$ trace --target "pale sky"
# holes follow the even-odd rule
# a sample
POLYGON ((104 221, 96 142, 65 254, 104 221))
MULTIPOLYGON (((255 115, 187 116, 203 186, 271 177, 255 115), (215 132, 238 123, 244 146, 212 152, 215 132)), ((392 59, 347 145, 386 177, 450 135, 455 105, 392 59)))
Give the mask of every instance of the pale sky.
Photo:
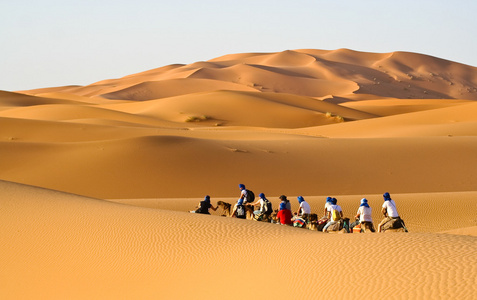
POLYGON ((408 51, 431 55, 477 67, 477 0, 300 0, 289 1, 275 0, 203 0, 199 1, 181 0, 166 1, 154 0, 0 0, 0 90, 10 91, 68 85, 86 85, 100 80, 120 77, 175 63, 189 64, 198 61, 203 61, 227 54, 250 52, 274 52, 297 49, 317 49, 330 50, 345 48, 359 51, 378 52, 408 51))

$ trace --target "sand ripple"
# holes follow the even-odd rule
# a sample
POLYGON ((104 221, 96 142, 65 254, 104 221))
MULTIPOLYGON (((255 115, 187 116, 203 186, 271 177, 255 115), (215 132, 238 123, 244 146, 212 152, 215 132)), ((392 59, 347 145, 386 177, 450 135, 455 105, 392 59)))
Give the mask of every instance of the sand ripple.
POLYGON ((118 298, 137 299, 172 297, 178 298, 243 299, 244 293, 259 297, 327 297, 334 294, 339 298, 360 298, 381 299, 385 297, 409 299, 437 298, 474 299, 477 294, 476 276, 477 270, 477 241, 475 236, 427 233, 391 234, 327 234, 272 224, 227 218, 135 207, 1 182, 1 224, 0 250, 3 260, 0 276, 3 286, 0 292, 0 298, 27 299, 40 294, 50 299, 118 298), (237 285, 247 286, 246 292, 233 291, 237 285), (264 280, 268 288, 261 287, 264 280))

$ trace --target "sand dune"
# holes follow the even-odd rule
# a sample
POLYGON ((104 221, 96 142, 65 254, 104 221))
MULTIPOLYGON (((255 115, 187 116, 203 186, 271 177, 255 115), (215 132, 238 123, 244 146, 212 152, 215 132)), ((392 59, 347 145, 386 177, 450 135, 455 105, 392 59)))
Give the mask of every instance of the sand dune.
POLYGON ((22 107, 42 105, 51 104, 80 104, 80 102, 72 101, 68 99, 60 98, 61 99, 56 98, 52 98, 38 97, 17 93, 2 91, 0 91, 0 110, 7 109, 13 107, 22 107))
POLYGON ((353 108, 360 111, 364 111, 379 116, 386 116, 409 113, 413 112, 424 111, 441 108, 470 103, 473 101, 468 100, 446 99, 395 99, 387 98, 385 99, 362 100, 354 101, 350 101, 341 104, 341 106, 353 108))
POLYGON ((444 233, 454 234, 458 235, 477 236, 477 226, 470 226, 472 227, 461 228, 453 230, 447 231, 442 232, 444 233))
MULTIPOLYGON (((463 234, 475 236, 475 227, 477 223, 476 215, 477 211, 476 192, 445 192, 443 193, 422 193, 392 194, 392 198, 396 201, 400 215, 405 220, 407 228, 413 233, 440 233, 463 234), (459 215, 458 218, 450 217, 459 215)), ((109 199, 109 201, 139 207, 175 211, 186 212, 194 209, 200 199, 194 198, 145 198, 143 199, 109 199)), ((353 220, 360 203, 360 199, 365 197, 373 210, 373 222, 378 225, 382 218, 380 208, 383 202, 382 194, 362 194, 360 195, 342 195, 336 196, 345 216, 353 220)), ((323 215, 323 209, 327 195, 321 196, 308 196, 303 196, 310 205, 312 212, 323 215)), ((238 199, 234 198, 215 197, 211 194, 211 200, 214 205, 218 200, 233 203, 238 199)), ((279 207, 279 195, 267 194, 267 197, 275 208, 279 207)), ((288 195, 293 212, 298 209, 297 195, 288 195)), ((223 213, 220 209, 215 212, 211 211, 212 215, 219 216, 223 213)), ((262 191, 258 188, 257 192, 262 191)))
POLYGON ((2 195, 1 226, 3 231, 0 251, 4 260, 1 275, 3 287, 0 291, 1 298, 99 299, 132 298, 151 299, 167 297, 207 299, 240 299, 244 296, 233 287, 245 277, 258 275, 267 279, 267 290, 260 284, 252 284, 246 291, 255 297, 280 297, 287 295, 298 297, 319 297, 337 293, 339 298, 362 297, 377 299, 391 295, 406 298, 448 298, 471 299, 475 297, 476 247, 475 236, 425 233, 395 234, 360 234, 334 235, 264 223, 162 210, 133 207, 0 181, 2 195), (329 282, 330 273, 342 279, 339 291, 334 291, 329 282), (389 268, 389 264, 400 267, 389 268), (389 276, 381 276, 388 271, 389 276))
MULTIPOLYGON (((438 136, 442 137, 465 136, 475 136, 476 132, 476 124, 475 115, 477 111, 477 103, 473 102, 461 102, 456 105, 442 108, 434 107, 428 110, 395 115, 377 119, 363 120, 358 122, 338 124, 332 127, 328 126, 300 129, 301 132, 306 132, 321 136, 348 138, 357 137, 421 137, 438 136)), ((376 114, 379 109, 379 105, 374 112, 376 114)), ((382 110, 388 110, 387 107, 382 110)))
POLYGON ((85 86, 66 86, 15 92, 0 91, 0 253, 2 257, 0 299, 149 299, 166 298, 219 299, 296 297, 313 299, 324 297, 348 298, 477 299, 476 229, 477 135, 477 68, 421 54, 404 52, 368 53, 345 49, 331 50, 300 49, 273 53, 242 53, 225 55, 208 61, 165 66, 115 79, 108 79, 85 86), (237 183, 244 183, 257 194, 263 191, 277 208, 279 195, 286 194, 292 201, 292 209, 297 210, 296 196, 303 194, 315 212, 321 212, 326 195, 336 196, 346 216, 353 218, 362 197, 368 197, 375 223, 379 223, 383 192, 391 192, 411 233, 405 234, 327 234, 269 224, 219 217, 219 211, 209 216, 187 213, 205 196, 233 203, 239 194, 237 183), (244 282, 260 276, 260 281, 243 288, 244 282), (332 279, 338 279, 339 292, 333 291, 332 279))
MULTIPOLYGON (((59 92, 46 92, 48 93, 43 93, 37 94, 37 96, 58 99, 65 99, 72 100, 89 104, 110 104, 115 102, 110 99, 106 99, 101 97, 87 97, 73 94, 69 93, 59 92)), ((125 102, 127 101, 116 101, 118 103, 125 102)))
MULTIPOLYGON (((383 97, 414 98, 412 99, 452 98, 477 100, 477 93, 475 68, 445 60, 415 53, 397 52, 380 54, 360 52, 344 49, 329 51, 311 49, 307 50, 286 51, 278 53, 253 53, 228 55, 205 62, 200 62, 188 65, 172 65, 112 80, 107 80, 83 87, 69 88, 69 92, 84 96, 94 96, 118 91, 141 83, 177 79, 192 79, 197 78, 218 80, 226 84, 237 84, 271 92, 280 92, 319 97, 328 94, 341 95, 355 93, 360 93, 379 95, 383 97)), ((39 92, 43 93, 48 90, 41 89, 24 92, 35 94, 39 92)), ((130 97, 130 93, 125 93, 126 97, 130 97)))
POLYGON ((164 80, 156 82, 146 82, 115 92, 101 95, 102 97, 112 99, 121 99, 142 101, 188 94, 221 89, 232 90, 256 91, 255 89, 245 86, 228 82, 206 79, 173 79, 169 80, 164 80))
POLYGON ((233 196, 237 183, 244 181, 250 185, 262 188, 265 192, 277 190, 278 193, 315 195, 324 193, 341 194, 378 193, 385 189, 397 192, 472 191, 475 184, 476 141, 474 137, 441 137, 385 139, 365 138, 333 139, 276 132, 258 132, 240 131, 230 134, 230 129, 218 130, 166 130, 150 128, 140 129, 125 128, 124 132, 117 128, 90 126, 66 126, 57 132, 62 136, 41 139, 43 135, 48 135, 57 125, 50 123, 31 123, 16 120, 0 130, 5 138, 0 144, 7 159, 2 161, 2 176, 14 181, 103 198, 174 197, 192 197, 212 193, 221 196, 233 196), (26 134, 22 132, 28 127, 14 127, 32 125, 26 134), (69 137, 72 133, 79 134, 77 138, 69 137), (413 163, 403 164, 403 160, 413 163))
POLYGON ((315 50, 302 50, 267 53, 236 54, 187 65, 172 65, 116 79, 106 80, 83 87, 75 86, 34 90, 24 94, 3 92, 0 96, 2 107, 0 114, 0 145, 4 159, 0 178, 99 198, 191 197, 214 192, 220 196, 232 196, 237 182, 245 182, 271 192, 279 186, 283 193, 316 195, 325 193, 334 194, 378 193, 385 189, 397 192, 426 192, 471 191, 475 189, 475 136, 476 128, 474 95, 476 70, 471 67, 414 53, 365 53, 342 49, 333 51, 315 50), (423 99, 412 99, 415 91, 402 85, 430 90, 423 99), (461 99, 453 99, 452 92, 466 91, 461 99), (435 99, 434 91, 447 99, 435 99), (432 90, 425 85, 436 85, 432 90))
POLYGON ((336 119, 324 116, 327 112, 344 117, 351 120, 371 118, 376 116, 364 112, 316 100, 312 98, 288 94, 243 92, 226 90, 202 93, 197 93, 151 101, 105 106, 105 108, 149 116, 160 119, 164 119, 174 122, 183 123, 194 117, 205 117, 201 124, 213 125, 246 126, 270 128, 294 128, 336 123, 336 119), (264 114, 265 111, 270 113, 264 114))

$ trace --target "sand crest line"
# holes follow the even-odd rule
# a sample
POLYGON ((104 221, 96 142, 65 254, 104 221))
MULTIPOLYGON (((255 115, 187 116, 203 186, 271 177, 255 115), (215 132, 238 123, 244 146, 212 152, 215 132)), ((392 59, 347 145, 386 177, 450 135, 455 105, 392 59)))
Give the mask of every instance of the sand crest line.
MULTIPOLYGON (((0 186, 2 207, 0 220, 2 231, 0 251, 5 263, 1 273, 5 288, 1 289, 0 295, 7 298, 20 294, 27 299, 40 293, 50 298, 60 298, 70 295, 73 288, 76 292, 73 298, 124 297, 128 298, 152 295, 191 297, 202 287, 202 293, 213 299, 223 298, 223 292, 205 284, 219 278, 226 282, 235 282, 255 270, 236 257, 256 257, 263 266, 262 275, 268 277, 270 290, 265 291, 260 287, 251 287, 250 291, 260 296, 277 295, 284 290, 300 296, 329 294, 333 291, 324 278, 339 264, 354 284, 342 286, 341 295, 365 295, 370 293, 379 297, 392 293, 401 297, 437 297, 441 295, 470 299, 477 294, 473 283, 477 262, 474 254, 476 249, 475 236, 432 233, 384 234, 349 234, 345 235, 321 234, 312 231, 264 223, 160 209, 137 207, 1 181, 0 186), (281 271, 284 265, 291 265, 304 254, 307 267, 300 270, 300 276, 293 272, 285 277, 281 271), (392 271, 400 285, 390 285, 380 274, 388 268, 382 262, 400 265, 392 271), (362 264, 367 264, 366 272, 370 275, 366 281, 361 280, 362 264), (402 285, 414 285, 413 289, 401 289, 402 285), (28 283, 29 289, 24 289, 18 282, 28 283)), ((400 205, 416 203, 415 199, 400 195, 400 205)), ((461 198, 475 197, 475 193, 456 194, 461 198)), ((168 200, 176 205, 188 205, 187 201, 168 200)), ((232 294, 231 299, 239 299, 244 295, 232 294)), ((452 192, 442 197, 448 199, 452 192)))
POLYGON ((189 64, 175 64, 83 86, 66 86, 14 92, 0 91, 0 213, 1 299, 113 299, 203 299, 282 298, 288 296, 313 299, 334 296, 339 298, 476 299, 477 193, 475 189, 477 157, 477 68, 426 55, 406 52, 372 53, 342 49, 332 50, 300 49, 271 53, 237 53, 189 64), (205 195, 210 195, 214 206, 217 201, 237 202, 238 182, 244 182, 257 194, 264 192, 276 210, 280 194, 289 197, 294 212, 299 207, 295 197, 302 195, 315 213, 321 216, 327 194, 336 196, 345 216, 353 220, 363 196, 368 199, 375 226, 381 221, 382 193, 389 191, 410 233, 370 234, 331 234, 271 224, 220 217, 218 211, 209 216, 189 213, 205 195), (248 280, 266 279, 266 288, 262 281, 247 285, 248 280), (337 277, 339 285, 330 284, 337 277))

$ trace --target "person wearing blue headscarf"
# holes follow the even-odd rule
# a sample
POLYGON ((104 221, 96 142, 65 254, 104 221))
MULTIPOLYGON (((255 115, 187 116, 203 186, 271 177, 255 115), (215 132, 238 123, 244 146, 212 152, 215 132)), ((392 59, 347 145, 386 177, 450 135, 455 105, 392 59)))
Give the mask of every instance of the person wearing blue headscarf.
POLYGON ((240 197, 244 202, 245 204, 253 202, 253 201, 249 199, 249 192, 251 192, 247 189, 246 188, 244 184, 239 184, 239 188, 241 192, 240 197))
POLYGON ((331 202, 331 206, 329 206, 329 208, 327 212, 327 217, 328 221, 326 225, 324 227, 322 231, 324 232, 328 232, 328 228, 329 228, 339 222, 342 222, 343 217, 343 213, 341 208, 337 203, 337 199, 332 197, 331 202))
POLYGON ((199 205, 197 206, 197 210, 189 212, 193 213, 210 214, 209 209, 216 211, 218 207, 214 207, 210 202, 210 196, 208 195, 206 195, 203 201, 199 202, 199 205))
POLYGON ((285 202, 281 202, 279 208, 280 206, 280 210, 277 215, 277 219, 281 225, 292 225, 293 223, 291 219, 292 219, 292 211, 287 208, 287 204, 285 202))
POLYGON ((308 218, 311 213, 311 208, 310 206, 305 200, 302 196, 298 196, 297 199, 299 203, 299 208, 297 212, 296 213, 297 216, 302 218, 306 220, 308 223, 308 218))
POLYGON ((357 226, 355 225, 361 224, 362 232, 364 228, 365 230, 369 228, 371 232, 375 232, 374 227, 372 221, 372 212, 371 208, 368 203, 368 201, 366 198, 362 198, 357 213, 355 217, 357 220, 350 225, 350 232, 353 232, 353 227, 357 226))
POLYGON ((324 212, 323 216, 326 217, 329 210, 329 208, 332 204, 332 199, 334 198, 330 197, 327 197, 326 200, 326 202, 324 206, 324 212))
POLYGON ((272 206, 269 200, 266 198, 264 193, 260 193, 258 199, 254 202, 250 204, 253 208, 256 205, 260 205, 259 209, 258 210, 254 210, 253 214, 253 218, 256 220, 261 221, 267 221, 267 223, 270 219, 270 216, 273 211, 272 206))
POLYGON ((398 227, 394 227, 395 223, 405 228, 406 232, 407 230, 404 224, 403 220, 401 219, 399 215, 396 207, 396 203, 391 198, 390 194, 387 192, 383 194, 384 202, 382 206, 382 212, 384 216, 384 218, 378 226, 378 232, 381 232, 387 229, 393 228, 397 228, 398 227))

